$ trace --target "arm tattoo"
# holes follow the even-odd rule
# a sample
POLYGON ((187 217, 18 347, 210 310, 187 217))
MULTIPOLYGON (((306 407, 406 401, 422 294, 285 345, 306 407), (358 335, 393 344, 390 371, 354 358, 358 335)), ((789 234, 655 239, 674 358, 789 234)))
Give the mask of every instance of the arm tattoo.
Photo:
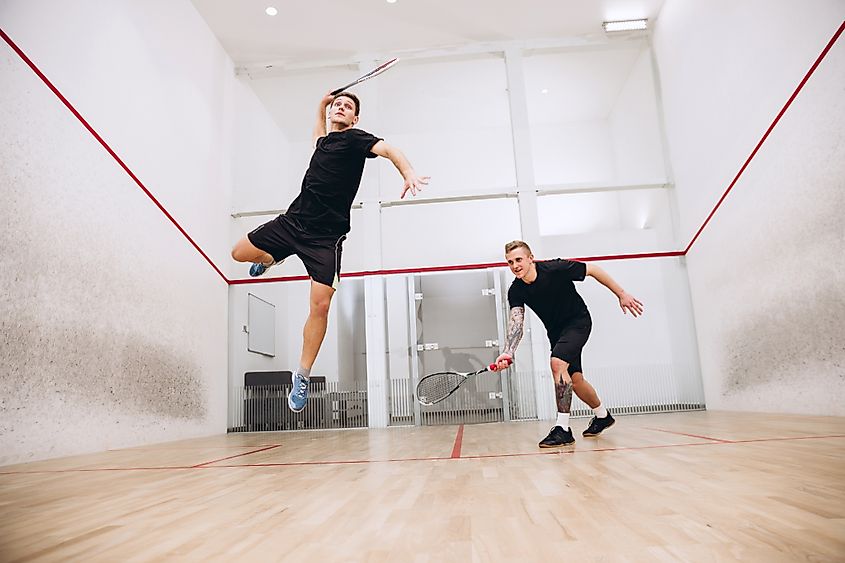
POLYGON ((555 387, 557 407, 557 411, 563 413, 570 413, 573 387, 571 383, 563 384, 562 381, 555 380, 555 387))
POLYGON ((506 341, 504 349, 504 353, 513 356, 515 351, 523 336, 524 312, 524 307, 513 307, 510 311, 510 317, 508 325, 508 332, 506 337, 506 341))

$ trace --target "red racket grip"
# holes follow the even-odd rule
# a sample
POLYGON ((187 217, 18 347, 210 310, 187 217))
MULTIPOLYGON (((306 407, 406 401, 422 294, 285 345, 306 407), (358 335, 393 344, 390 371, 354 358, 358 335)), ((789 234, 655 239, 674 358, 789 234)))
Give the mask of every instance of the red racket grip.
MULTIPOLYGON (((494 364, 490 364, 488 369, 493 372, 498 371, 497 364, 493 363, 494 364)), ((513 363, 511 358, 511 360, 508 360, 508 366, 509 366, 513 363)))

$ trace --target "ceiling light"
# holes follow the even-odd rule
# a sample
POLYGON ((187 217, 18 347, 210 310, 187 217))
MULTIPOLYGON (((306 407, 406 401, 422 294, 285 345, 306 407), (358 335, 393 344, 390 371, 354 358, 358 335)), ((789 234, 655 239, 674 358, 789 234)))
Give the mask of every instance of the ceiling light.
POLYGON ((549 90, 547 88, 543 88, 541 91, 541 94, 548 94, 549 90))
POLYGON ((272 16, 278 15, 278 11, 275 7, 271 6, 267 7, 265 11, 267 15, 272 16))
POLYGON ((605 32, 631 31, 634 30, 647 30, 647 19, 639 19, 637 20, 609 21, 602 24, 605 32))
POLYGON ((397 0, 386 0, 387 2, 388 3, 392 3, 390 4, 396 3, 397 0))

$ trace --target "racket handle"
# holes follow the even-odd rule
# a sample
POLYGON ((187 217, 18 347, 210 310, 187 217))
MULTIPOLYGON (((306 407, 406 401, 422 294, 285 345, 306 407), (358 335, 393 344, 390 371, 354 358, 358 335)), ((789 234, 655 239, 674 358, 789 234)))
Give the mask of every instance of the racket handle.
POLYGON ((359 83, 357 80, 353 82, 345 85, 345 86, 338 88, 330 92, 331 97, 332 96, 336 96, 340 93, 349 88, 358 84, 359 83))
MULTIPOLYGON (((498 371, 497 364, 493 363, 494 364, 490 364, 488 369, 493 372, 498 371)), ((513 362, 512 361, 512 360, 507 361, 509 367, 513 362)))

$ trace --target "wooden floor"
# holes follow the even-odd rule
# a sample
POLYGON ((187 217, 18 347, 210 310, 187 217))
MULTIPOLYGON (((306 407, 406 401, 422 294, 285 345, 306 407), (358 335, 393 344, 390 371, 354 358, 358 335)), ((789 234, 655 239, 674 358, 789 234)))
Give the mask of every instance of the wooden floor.
POLYGON ((535 444, 549 430, 549 423, 535 422, 375 430, 236 434, 0 468, 0 561, 437 561, 845 561, 845 418, 697 412, 623 417, 599 439, 581 438, 587 419, 574 420, 577 444, 558 451, 539 450, 535 444))

